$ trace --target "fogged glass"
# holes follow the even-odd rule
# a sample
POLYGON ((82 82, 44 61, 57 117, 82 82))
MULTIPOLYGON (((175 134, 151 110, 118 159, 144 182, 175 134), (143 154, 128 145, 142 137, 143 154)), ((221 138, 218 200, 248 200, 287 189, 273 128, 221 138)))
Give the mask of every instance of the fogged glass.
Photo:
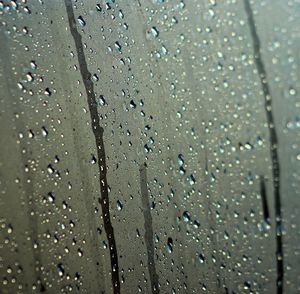
POLYGON ((0 294, 27 293, 125 293, 220 293, 229 294, 252 293, 300 293, 300 135, 300 16, 299 0, 98 0, 5 0, 0 3, 0 294))

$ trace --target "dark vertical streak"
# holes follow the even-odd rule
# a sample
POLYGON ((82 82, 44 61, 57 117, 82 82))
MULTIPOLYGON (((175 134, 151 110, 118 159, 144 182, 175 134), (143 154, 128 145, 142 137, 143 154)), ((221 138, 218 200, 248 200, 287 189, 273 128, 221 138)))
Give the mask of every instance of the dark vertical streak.
POLYGON ((94 90, 94 86, 91 80, 91 74, 88 70, 83 47, 81 35, 79 33, 76 26, 76 22, 71 0, 65 0, 65 4, 67 12, 70 29, 72 35, 75 43, 80 71, 86 92, 93 132, 97 149, 98 164, 99 170, 99 181, 101 194, 100 203, 101 205, 105 231, 108 240, 110 253, 113 290, 115 294, 120 293, 120 285, 119 272, 118 257, 113 227, 110 219, 109 202, 107 179, 106 161, 103 137, 104 130, 100 125, 95 94, 94 90))
POLYGON ((284 272, 283 259, 282 238, 282 234, 281 230, 282 226, 281 203, 280 186, 280 166, 278 152, 278 142, 277 133, 275 127, 273 115, 272 110, 272 101, 265 68, 262 59, 260 49, 260 41, 256 31, 254 18, 252 10, 250 5, 249 0, 244 0, 244 4, 248 20, 248 22, 253 43, 254 56, 255 62, 260 78, 262 88, 265 99, 265 111, 269 129, 270 143, 270 151, 272 163, 273 182, 274 190, 275 215, 276 231, 276 249, 277 271, 277 294, 283 293, 283 286, 284 272))
POLYGON ((260 180, 260 192, 262 203, 262 207, 263 211, 264 221, 268 224, 270 224, 269 210, 267 196, 265 182, 264 176, 263 178, 261 175, 260 180))
POLYGON ((149 195, 148 196, 147 181, 146 164, 142 164, 139 171, 140 173, 140 181, 142 201, 142 205, 144 217, 145 239, 147 249, 148 263, 148 267, 150 278, 152 293, 159 293, 158 276, 156 272, 154 257, 154 248, 153 235, 152 218, 150 210, 149 195))

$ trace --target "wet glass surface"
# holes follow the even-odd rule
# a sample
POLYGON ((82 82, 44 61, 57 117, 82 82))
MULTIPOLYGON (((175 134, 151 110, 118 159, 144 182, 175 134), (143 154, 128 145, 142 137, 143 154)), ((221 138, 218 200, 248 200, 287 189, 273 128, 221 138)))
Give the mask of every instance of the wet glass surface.
POLYGON ((0 2, 0 293, 207 293, 298 293, 300 289, 300 216, 300 93, 300 4, 298 0, 242 0, 137 0, 131 1, 35 0, 5 1, 0 2))

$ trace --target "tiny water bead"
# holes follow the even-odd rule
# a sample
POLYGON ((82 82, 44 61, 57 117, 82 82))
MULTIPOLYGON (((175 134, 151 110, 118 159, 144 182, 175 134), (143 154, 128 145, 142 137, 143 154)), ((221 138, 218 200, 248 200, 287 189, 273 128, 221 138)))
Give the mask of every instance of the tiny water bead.
POLYGON ((173 251, 173 239, 169 237, 167 241, 167 249, 169 253, 172 253, 173 251))
POLYGON ((119 200, 117 200, 117 207, 118 211, 121 211, 123 209, 123 205, 121 201, 119 200))
POLYGON ((84 27, 86 24, 86 22, 82 16, 79 16, 77 19, 80 26, 84 27))
POLYGON ((147 29, 146 36, 148 40, 149 38, 149 40, 157 38, 159 35, 159 30, 155 27, 151 27, 148 31, 147 29))

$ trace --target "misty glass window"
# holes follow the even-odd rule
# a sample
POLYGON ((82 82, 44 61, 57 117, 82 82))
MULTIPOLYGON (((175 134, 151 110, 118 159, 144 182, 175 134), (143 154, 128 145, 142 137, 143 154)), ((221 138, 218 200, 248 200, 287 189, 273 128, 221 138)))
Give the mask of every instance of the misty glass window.
POLYGON ((300 8, 298 0, 97 0, 21 0, 15 1, 1 0, 0 6, 0 293, 88 293, 127 293, 220 293, 229 294, 252 293, 298 293, 300 289, 300 217, 300 82, 300 8))

